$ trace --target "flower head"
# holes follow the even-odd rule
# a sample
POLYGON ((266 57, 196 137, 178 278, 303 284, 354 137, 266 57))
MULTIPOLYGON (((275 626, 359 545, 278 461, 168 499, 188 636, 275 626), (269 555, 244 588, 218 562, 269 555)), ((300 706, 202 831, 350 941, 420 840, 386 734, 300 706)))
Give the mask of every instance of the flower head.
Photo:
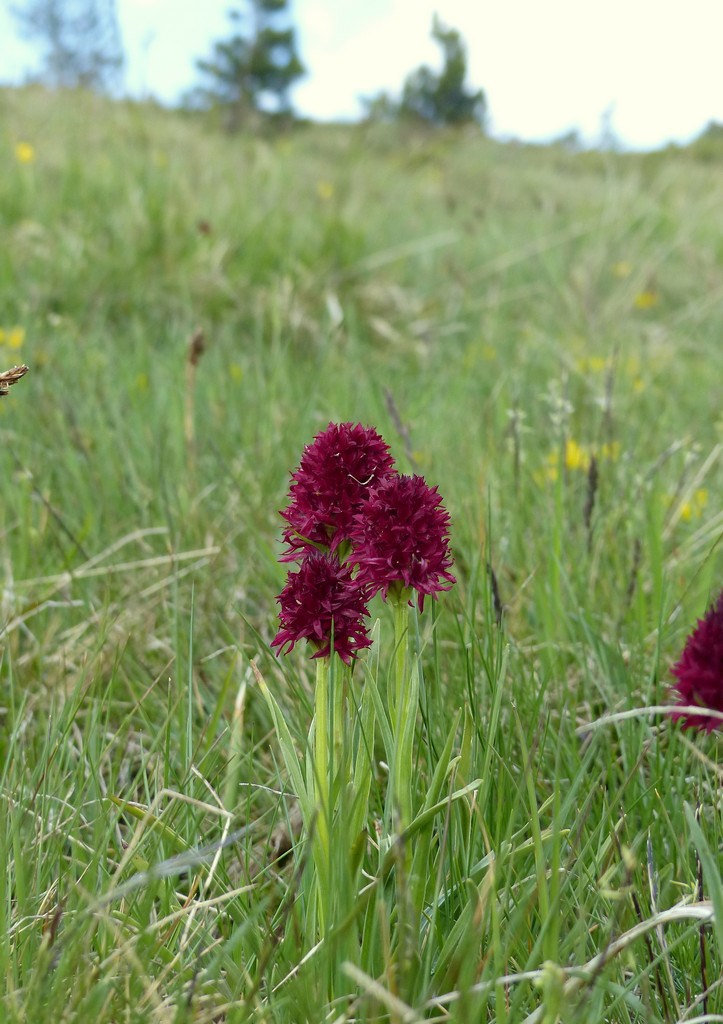
POLYGON ((420 610, 425 596, 449 589, 456 579, 449 571, 453 562, 449 549, 449 518, 436 487, 429 487, 423 477, 392 474, 382 480, 370 494, 355 517, 352 533, 353 552, 351 558, 359 567, 358 579, 374 593, 381 591, 385 600, 391 587, 412 588, 417 591, 420 610))
POLYGON ((723 590, 715 603, 698 623, 687 639, 682 655, 671 671, 676 679, 673 689, 679 704, 700 706, 702 713, 697 715, 682 711, 672 713, 675 720, 682 719, 684 728, 697 728, 709 732, 723 727, 723 720, 705 714, 706 709, 723 713, 723 590))
POLYGON ((15 156, 17 161, 22 164, 28 164, 34 161, 35 155, 34 147, 29 143, 25 141, 18 141, 15 145, 15 156))
POLYGON ((20 326, 15 326, 7 331, 3 339, 10 349, 19 349, 24 345, 26 330, 20 326))
POLYGON ((565 465, 568 470, 580 470, 587 472, 589 468, 591 456, 587 450, 581 446, 573 438, 568 438, 565 447, 565 465))
POLYGON ((284 531, 284 539, 288 546, 283 560, 292 560, 303 556, 306 551, 315 547, 329 548, 332 552, 348 537, 353 519, 372 488, 392 471, 393 461, 388 446, 374 429, 348 423, 331 424, 304 449, 299 468, 293 473, 289 507, 281 514, 289 525, 284 531))
POLYGON ((286 585, 277 599, 280 606, 280 628, 272 643, 280 653, 287 653, 302 639, 309 641, 315 649, 314 657, 326 657, 330 655, 332 638, 335 651, 348 665, 358 650, 372 645, 363 619, 367 614, 367 593, 352 576, 351 564, 342 564, 335 555, 311 550, 304 558, 298 570, 288 574, 286 585))

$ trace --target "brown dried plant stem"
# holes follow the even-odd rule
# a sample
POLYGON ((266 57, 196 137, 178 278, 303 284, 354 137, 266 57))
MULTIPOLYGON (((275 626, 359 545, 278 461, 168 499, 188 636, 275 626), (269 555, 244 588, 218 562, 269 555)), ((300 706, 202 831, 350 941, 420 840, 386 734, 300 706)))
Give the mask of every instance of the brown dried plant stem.
POLYGON ((28 372, 29 368, 27 365, 23 364, 19 366, 15 366, 8 370, 0 372, 0 397, 7 395, 11 386, 15 384, 19 380, 28 372))
POLYGON ((195 439, 195 391, 197 368, 201 358, 206 349, 206 338, 202 329, 197 329, 194 333, 189 344, 186 365, 184 419, 184 435, 189 471, 195 467, 195 456, 196 452, 195 439))

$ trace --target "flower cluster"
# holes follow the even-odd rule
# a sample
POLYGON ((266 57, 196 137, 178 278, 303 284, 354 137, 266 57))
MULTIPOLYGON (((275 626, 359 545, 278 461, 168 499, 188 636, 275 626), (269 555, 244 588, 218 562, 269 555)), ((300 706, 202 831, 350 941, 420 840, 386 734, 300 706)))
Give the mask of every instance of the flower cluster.
POLYGON ((429 487, 421 476, 389 475, 369 495, 354 518, 352 533, 353 551, 351 557, 359 567, 358 580, 375 593, 381 591, 385 600, 391 587, 413 588, 417 593, 421 612, 425 595, 433 595, 452 586, 456 579, 449 571, 452 564, 448 543, 449 518, 436 487, 429 487))
POLYGON ((333 637, 334 650, 348 664, 356 651, 371 645, 363 620, 367 612, 365 592, 353 583, 351 565, 340 563, 335 555, 312 550, 304 559, 298 571, 289 573, 285 587, 279 596, 281 627, 272 643, 282 653, 288 653, 300 639, 307 639, 315 650, 313 657, 329 657, 333 637))
POLYGON ((708 732, 723 728, 723 719, 704 713, 709 710, 723 713, 723 590, 716 602, 699 622, 687 640, 682 654, 672 670, 676 680, 673 690, 679 704, 687 706, 701 706, 701 715, 681 711, 672 713, 675 720, 682 720, 683 728, 697 728, 708 732))
POLYGON ((401 476, 395 469, 388 445, 374 429, 351 423, 331 424, 304 449, 300 465, 293 474, 288 506, 281 514, 285 521, 283 561, 300 563, 298 570, 289 572, 287 583, 278 598, 281 626, 272 644, 282 653, 290 650, 302 638, 313 644, 315 657, 327 657, 332 649, 347 663, 370 642, 364 621, 369 600, 377 593, 398 598, 406 591, 415 590, 421 611, 425 596, 435 596, 456 582, 450 571, 452 559, 449 549, 449 518, 437 489, 428 486, 421 476, 401 476))
POLYGON ((374 429, 348 423, 336 424, 330 423, 327 429, 316 437, 304 450, 299 468, 292 475, 289 506, 281 514, 288 524, 283 537, 288 546, 284 560, 294 560, 312 546, 334 550, 349 537, 354 516, 371 489, 393 469, 393 461, 388 446, 374 429))

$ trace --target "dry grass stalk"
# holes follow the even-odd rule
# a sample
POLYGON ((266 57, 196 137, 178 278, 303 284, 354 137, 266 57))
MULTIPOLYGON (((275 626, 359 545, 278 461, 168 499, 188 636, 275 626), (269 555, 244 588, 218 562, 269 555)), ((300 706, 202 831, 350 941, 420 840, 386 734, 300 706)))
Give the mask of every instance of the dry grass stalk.
POLYGON ((29 368, 26 364, 22 364, 0 373, 0 397, 7 395, 11 386, 19 380, 28 372, 29 368))
POLYGON ((402 420, 393 395, 390 389, 384 387, 384 396, 386 406, 395 428, 403 443, 405 454, 411 466, 416 472, 419 468, 418 462, 414 455, 410 432, 407 426, 402 420))
POLYGON ((583 510, 583 517, 584 523, 587 533, 587 543, 588 551, 592 549, 593 533, 593 515, 599 482, 599 469, 596 457, 591 455, 587 478, 587 485, 586 498, 583 510))
POLYGON ((195 456, 195 388, 197 368, 201 358, 207 347, 206 337, 203 330, 199 328, 194 333, 189 344, 186 366, 186 378, 184 424, 184 434, 189 461, 193 463, 195 456))

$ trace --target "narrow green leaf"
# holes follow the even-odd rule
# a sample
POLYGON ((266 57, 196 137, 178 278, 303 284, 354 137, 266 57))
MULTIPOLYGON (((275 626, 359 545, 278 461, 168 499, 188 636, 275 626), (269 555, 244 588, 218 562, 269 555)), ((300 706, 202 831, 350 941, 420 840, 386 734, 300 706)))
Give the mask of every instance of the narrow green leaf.
POLYGON ((713 927, 720 961, 723 962, 723 886, 715 858, 709 846, 692 807, 686 802, 684 806, 684 812, 691 836, 702 866, 706 893, 713 905, 714 912, 713 927))
POLYGON ((299 761, 291 735, 280 707, 271 693, 256 663, 252 660, 251 665, 257 683, 266 701, 272 716, 277 737, 286 769, 289 775, 293 790, 299 800, 306 826, 310 826, 314 811, 313 798, 308 792, 305 785, 299 761))

